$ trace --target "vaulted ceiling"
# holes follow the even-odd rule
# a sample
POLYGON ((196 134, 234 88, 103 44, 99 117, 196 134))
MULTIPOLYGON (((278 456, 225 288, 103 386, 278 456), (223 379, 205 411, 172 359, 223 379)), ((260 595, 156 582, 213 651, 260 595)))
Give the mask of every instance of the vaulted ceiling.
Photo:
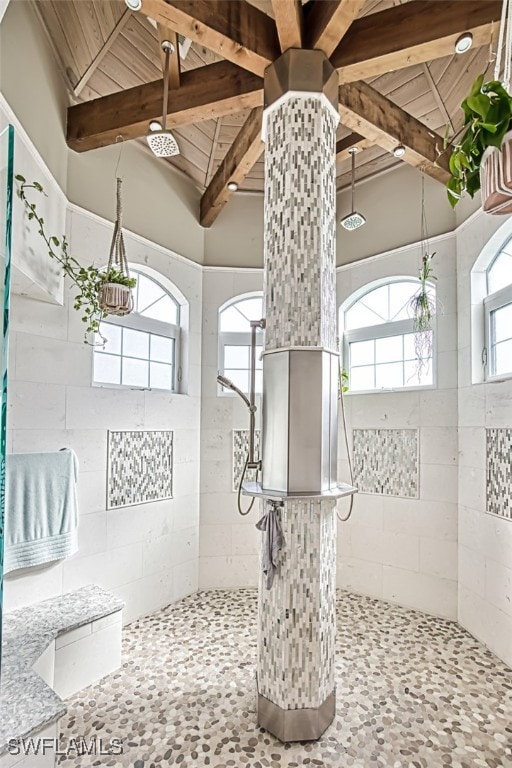
POLYGON ((350 174, 348 147, 357 142, 362 150, 357 157, 357 179, 369 177, 401 162, 391 152, 398 142, 407 145, 406 161, 441 181, 446 180, 447 156, 438 163, 435 148, 440 147, 447 122, 457 129, 463 121, 459 105, 474 78, 489 66, 490 40, 496 40, 501 3, 496 0, 311 0, 301 7, 297 0, 144 0, 141 12, 129 11, 123 0, 34 0, 34 5, 51 42, 72 97, 72 104, 85 103, 84 107, 70 107, 68 119, 68 144, 81 151, 114 142, 117 135, 144 141, 149 115, 157 118, 162 91, 162 59, 159 41, 177 33, 192 41, 185 55, 171 65, 169 121, 180 147, 180 155, 166 160, 192 178, 203 193, 201 221, 210 226, 231 195, 225 191, 225 180, 232 175, 243 190, 262 191, 264 166, 260 138, 262 93, 260 79, 267 64, 288 47, 319 47, 327 53, 340 75, 341 122, 338 131, 337 188, 347 185, 350 174), (469 28, 474 32, 474 46, 462 56, 452 52, 455 37, 469 28))

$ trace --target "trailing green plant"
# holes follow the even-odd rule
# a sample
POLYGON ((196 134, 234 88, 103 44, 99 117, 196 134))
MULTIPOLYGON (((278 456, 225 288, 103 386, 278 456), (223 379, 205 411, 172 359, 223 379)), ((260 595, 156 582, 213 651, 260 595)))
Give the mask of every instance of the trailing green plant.
POLYGON ((105 282, 117 283, 133 289, 136 285, 136 278, 129 278, 120 271, 111 267, 107 272, 93 265, 84 266, 69 253, 69 244, 64 234, 61 238, 54 235, 50 235, 46 232, 44 219, 38 213, 36 204, 27 195, 28 191, 33 190, 41 194, 45 194, 43 187, 39 182, 35 181, 31 183, 27 182, 24 176, 19 174, 15 176, 18 185, 17 194, 25 208, 29 222, 33 220, 38 228, 38 233, 45 242, 49 257, 59 264, 64 274, 74 286, 76 290, 73 306, 75 310, 83 312, 82 321, 86 326, 84 343, 90 343, 88 335, 92 332, 100 337, 100 345, 105 345, 106 339, 101 335, 100 324, 108 315, 101 307, 99 303, 99 291, 105 282))
POLYGON ((338 399, 349 390, 349 377, 347 372, 339 366, 338 373, 338 399))
MULTIPOLYGON (((512 124, 512 97, 498 80, 484 82, 485 75, 481 74, 475 81, 469 94, 461 104, 465 117, 461 135, 455 143, 452 138, 453 149, 449 162, 451 177, 447 184, 447 191, 450 204, 454 207, 465 190, 472 198, 480 188, 480 167, 483 154, 488 147, 501 148, 504 137, 512 124)), ((448 127, 445 137, 445 149, 449 146, 448 127)))
POLYGON ((409 302, 409 309, 413 320, 414 334, 414 347, 417 364, 416 372, 419 380, 423 370, 429 366, 432 357, 433 343, 433 321, 437 311, 436 301, 429 287, 429 282, 437 280, 431 263, 435 253, 425 253, 422 259, 422 263, 419 274, 420 287, 409 302))
POLYGON ((110 269, 103 273, 103 278, 102 282, 109 283, 113 283, 125 286, 134 289, 136 286, 136 278, 132 277, 128 277, 121 271, 114 268, 110 268, 110 269))

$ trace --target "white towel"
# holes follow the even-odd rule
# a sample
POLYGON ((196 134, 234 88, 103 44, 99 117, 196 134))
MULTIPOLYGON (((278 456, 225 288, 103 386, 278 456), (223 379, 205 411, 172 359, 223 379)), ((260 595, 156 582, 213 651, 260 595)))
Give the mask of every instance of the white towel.
POLYGON ((5 543, 4 574, 17 569, 38 565, 66 557, 77 551, 78 506, 77 502, 76 483, 78 475, 78 460, 73 450, 64 449, 59 452, 12 454, 6 456, 5 543))

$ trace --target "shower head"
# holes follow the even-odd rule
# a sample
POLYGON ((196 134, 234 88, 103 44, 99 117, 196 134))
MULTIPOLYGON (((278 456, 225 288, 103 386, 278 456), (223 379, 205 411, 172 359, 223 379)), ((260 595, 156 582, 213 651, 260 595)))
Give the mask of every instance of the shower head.
POLYGON ((340 221, 341 226, 350 231, 358 228, 366 223, 365 217, 361 214, 355 211, 351 211, 353 212, 349 214, 340 221))
POLYGON ((146 137, 148 145, 156 157, 169 157, 174 156, 180 153, 178 143, 170 130, 166 129, 168 98, 169 76, 169 59, 171 54, 174 53, 174 45, 168 41, 162 41, 162 48, 165 54, 164 79, 163 99, 162 122, 161 126, 155 121, 150 122, 150 130, 146 137), (155 131, 151 126, 158 126, 155 131))
POLYGON ((162 130, 152 131, 146 136, 149 147, 157 157, 169 157, 179 154, 180 150, 176 140, 171 131, 162 129, 162 130))
POLYGON ((251 403, 247 397, 231 380, 224 376, 218 373, 217 378, 217 382, 222 386, 226 388, 231 390, 240 396, 250 410, 251 408, 251 403))
POLYGON ((358 150, 355 146, 348 149, 351 156, 351 213, 340 220, 340 224, 347 230, 351 231, 363 226, 366 222, 366 217, 354 210, 354 197, 355 175, 355 156, 358 150))

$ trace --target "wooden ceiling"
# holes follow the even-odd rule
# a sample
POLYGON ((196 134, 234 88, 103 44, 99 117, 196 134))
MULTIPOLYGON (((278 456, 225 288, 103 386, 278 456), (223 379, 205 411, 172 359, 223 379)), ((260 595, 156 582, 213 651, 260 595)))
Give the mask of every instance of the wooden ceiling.
MULTIPOLYGON (((497 25, 489 23, 499 18, 500 2, 489 0, 471 4, 463 0, 428 0, 428 4, 410 0, 312 0, 304 5, 305 19, 302 30, 289 10, 303 11, 291 0, 208 0, 143 0, 143 12, 131 13, 122 0, 33 0, 37 13, 48 34, 75 103, 94 100, 154 82, 154 91, 134 92, 135 103, 161 100, 162 61, 159 40, 186 25, 176 13, 192 15, 197 8, 205 25, 197 37, 238 64, 239 49, 229 50, 208 17, 223 2, 254 7, 258 24, 252 35, 257 37, 244 65, 245 79, 240 88, 247 96, 238 98, 231 109, 197 109, 182 118, 188 96, 202 79, 186 73, 224 60, 198 41, 193 42, 181 65, 181 88, 170 92, 170 108, 178 110, 172 128, 180 147, 181 155, 167 160, 194 180, 204 192, 238 136, 238 142, 226 160, 228 176, 239 171, 240 189, 262 191, 264 170, 259 133, 261 121, 261 73, 278 50, 296 46, 293 35, 303 35, 305 47, 323 18, 311 6, 339 7, 332 41, 327 40, 330 31, 326 26, 323 42, 332 53, 331 60, 339 70, 346 109, 339 108, 342 120, 338 129, 337 188, 347 185, 351 174, 347 148, 358 139, 363 151, 357 155, 357 179, 368 177, 400 163, 390 151, 400 140, 401 125, 406 126, 411 116, 436 134, 443 135, 447 121, 457 130, 463 122, 459 104, 475 77, 486 69, 489 59, 489 38, 497 39, 497 25), (435 29, 435 21, 444 8, 449 28, 448 6, 461 9, 460 33, 474 16, 463 8, 485 6, 474 26, 475 45, 465 55, 445 54, 453 49, 453 42, 429 46, 435 57, 426 60, 420 51, 423 40, 407 40, 412 25, 395 15, 402 12, 396 6, 408 6, 403 12, 419 8, 417 26, 432 27, 432 40, 445 34, 435 29), (384 20, 385 15, 350 26, 353 19, 382 13, 394 7, 397 35, 404 34, 403 45, 394 53, 360 49, 376 35, 371 22, 384 20), (395 128, 373 129, 392 102, 403 110, 394 116, 395 128), (158 17, 159 25, 147 16, 158 17)), ((202 222, 209 226, 229 197, 217 183, 217 189, 208 189, 202 213, 202 222)), ((431 171, 436 158, 428 156, 434 146, 426 130, 417 152, 408 150, 407 161, 424 169, 427 156, 431 171)), ((227 82, 234 67, 226 61, 218 65, 217 80, 213 79, 212 98, 221 99, 224 78, 227 82)), ((140 123, 131 134, 142 138, 147 131, 147 117, 141 114, 140 123)), ((106 107, 106 100, 98 104, 98 114, 120 111, 115 104, 106 107)), ((251 35, 242 28, 231 35, 236 41, 251 35)), ((115 129, 108 138, 90 146, 112 143, 115 129)), ((86 112, 88 122, 93 123, 94 113, 86 112)), ((446 170, 438 178, 445 180, 446 170)))

